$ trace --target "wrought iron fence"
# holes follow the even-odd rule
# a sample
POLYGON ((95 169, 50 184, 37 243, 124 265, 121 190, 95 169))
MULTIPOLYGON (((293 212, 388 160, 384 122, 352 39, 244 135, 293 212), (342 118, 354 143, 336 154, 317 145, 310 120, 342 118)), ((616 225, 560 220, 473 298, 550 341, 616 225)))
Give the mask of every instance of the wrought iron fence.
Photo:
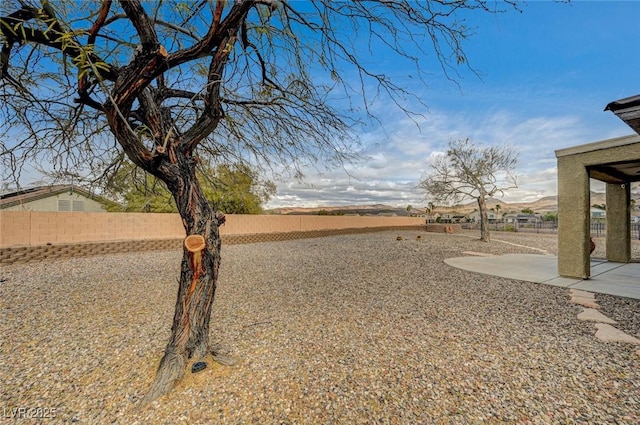
MULTIPOLYGON (((521 232, 538 233, 557 234, 557 221, 541 221, 533 223, 520 223, 516 222, 508 223, 501 222, 497 223, 489 223, 489 231, 502 231, 521 232)), ((590 226, 591 237, 606 237, 606 223, 602 222, 592 222, 590 226)), ((630 227, 631 239, 636 239, 640 240, 640 223, 631 223, 630 227)), ((461 225, 465 229, 479 230, 481 224, 477 223, 465 223, 461 225)))

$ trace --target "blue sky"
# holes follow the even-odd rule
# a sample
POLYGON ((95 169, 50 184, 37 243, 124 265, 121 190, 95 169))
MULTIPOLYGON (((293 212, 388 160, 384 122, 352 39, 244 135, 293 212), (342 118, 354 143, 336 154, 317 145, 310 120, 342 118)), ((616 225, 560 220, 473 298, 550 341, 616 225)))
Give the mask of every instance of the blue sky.
MULTIPOLYGON (((380 109, 382 124, 361 134, 366 159, 359 163, 320 173, 313 169, 307 169, 305 181, 277 181, 278 192, 266 207, 297 206, 359 205, 381 203, 395 206, 423 206, 428 201, 417 187, 418 180, 429 170, 429 158, 444 151, 449 140, 468 137, 483 145, 511 144, 519 154, 518 175, 519 188, 509 191, 502 199, 506 202, 529 201, 556 194, 556 169, 555 150, 632 133, 631 129, 603 107, 611 101, 640 93, 640 53, 636 44, 640 37, 640 1, 573 1, 569 4, 547 1, 529 1, 521 10, 495 15, 470 14, 467 22, 475 28, 475 34, 464 45, 471 66, 480 74, 481 78, 462 68, 456 85, 439 74, 437 62, 424 62, 435 74, 426 87, 418 86, 413 88, 428 107, 419 120, 420 128, 399 111, 380 109)), ((407 69, 389 69, 389 74, 406 75, 407 69)), ((395 63, 383 57, 381 61, 395 63)))

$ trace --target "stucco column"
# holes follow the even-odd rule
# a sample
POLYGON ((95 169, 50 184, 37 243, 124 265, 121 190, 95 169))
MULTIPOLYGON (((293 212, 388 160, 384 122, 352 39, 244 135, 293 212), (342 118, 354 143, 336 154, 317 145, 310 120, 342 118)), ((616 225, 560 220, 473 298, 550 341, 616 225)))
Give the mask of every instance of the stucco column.
POLYGON ((582 162, 576 160, 574 156, 564 156, 558 158, 558 271, 561 276, 585 279, 590 276, 590 249, 589 244, 590 226, 590 194, 589 175, 586 168, 582 162))
POLYGON ((608 261, 626 263, 630 261, 631 257, 630 228, 630 184, 612 184, 608 183, 606 186, 606 221, 607 225, 606 242, 606 256, 608 261))

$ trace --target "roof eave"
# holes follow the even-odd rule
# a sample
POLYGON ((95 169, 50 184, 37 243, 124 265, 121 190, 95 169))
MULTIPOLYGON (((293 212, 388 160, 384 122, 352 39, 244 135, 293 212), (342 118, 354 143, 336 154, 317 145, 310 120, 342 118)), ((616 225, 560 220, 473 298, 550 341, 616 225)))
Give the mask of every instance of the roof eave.
POLYGON ((605 107, 605 111, 611 111, 620 119, 624 122, 638 134, 640 135, 640 95, 633 96, 611 102, 605 107))

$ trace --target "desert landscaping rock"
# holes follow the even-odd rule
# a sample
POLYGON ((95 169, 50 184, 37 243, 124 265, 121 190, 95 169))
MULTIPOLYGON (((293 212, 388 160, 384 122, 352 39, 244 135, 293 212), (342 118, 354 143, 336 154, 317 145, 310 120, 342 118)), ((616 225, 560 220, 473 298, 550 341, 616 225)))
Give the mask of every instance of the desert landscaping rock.
POLYGON ((586 298, 578 296, 572 296, 570 300, 571 303, 583 306, 592 309, 599 309, 600 307, 598 303, 592 298, 586 298))
POLYGON ((570 295, 574 297, 581 298, 589 299, 595 301, 595 294, 591 292, 571 288, 570 291, 570 295))
POLYGON ((602 313, 595 309, 590 308, 586 308, 584 311, 577 316, 579 320, 603 323, 614 325, 618 323, 613 320, 602 314, 602 313))
POLYGON ((625 333, 622 331, 608 324, 602 323, 598 323, 595 325, 598 330, 596 333, 596 338, 608 342, 619 342, 631 344, 640 344, 640 339, 638 339, 625 333))
POLYGON ((640 308, 638 308, 637 300, 633 299, 602 294, 598 294, 598 301, 606 315, 612 319, 617 321, 617 328, 637 338, 640 338, 640 308))
MULTIPOLYGON (((36 262, 2 267, 0 291, 0 406, 55 408, 56 418, 38 423, 124 424, 521 424, 640 424, 640 371, 636 345, 604 342, 594 337, 594 324, 576 319, 582 308, 569 302, 567 289, 471 273, 447 266, 444 259, 463 255, 464 250, 490 254, 556 252, 556 236, 505 233, 495 237, 509 242, 480 243, 477 233, 423 234, 420 242, 415 231, 394 231, 275 242, 225 246, 209 335, 215 353, 239 359, 234 367, 223 366, 207 355, 208 368, 196 374, 187 373, 172 393, 139 412, 136 407, 151 384, 170 334, 182 251, 155 251, 36 262)), ((640 336, 640 300, 597 295, 603 314, 619 322, 616 327, 630 335, 640 336)), ((640 256, 634 241, 634 259, 640 256)))

